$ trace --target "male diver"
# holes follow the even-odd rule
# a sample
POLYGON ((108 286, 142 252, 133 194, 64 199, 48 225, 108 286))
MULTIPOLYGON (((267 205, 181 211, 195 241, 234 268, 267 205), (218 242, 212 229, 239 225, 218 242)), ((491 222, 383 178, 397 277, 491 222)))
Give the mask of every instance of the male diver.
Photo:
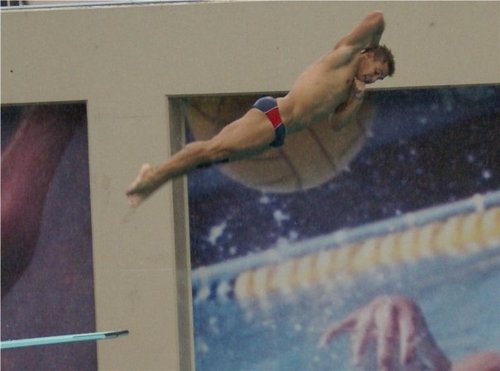
POLYGON ((286 95, 278 98, 266 97, 257 100, 252 108, 240 118, 228 124, 215 136, 208 140, 191 142, 159 166, 143 165, 138 176, 126 191, 129 204, 135 207, 166 182, 201 166, 240 159, 260 153, 272 146, 282 146, 286 135, 302 130, 323 120, 333 113, 336 125, 341 125, 355 116, 361 105, 366 84, 370 84, 393 75, 395 68, 394 57, 388 47, 378 45, 385 26, 383 14, 377 11, 367 15, 357 27, 339 41, 331 51, 313 63, 300 75, 286 95))

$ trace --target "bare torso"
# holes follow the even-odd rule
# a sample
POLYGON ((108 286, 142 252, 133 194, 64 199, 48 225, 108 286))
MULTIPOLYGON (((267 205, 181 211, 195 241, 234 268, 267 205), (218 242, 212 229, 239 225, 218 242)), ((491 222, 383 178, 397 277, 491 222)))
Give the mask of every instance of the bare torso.
POLYGON ((304 128, 321 120, 332 112, 340 105, 346 102, 353 91, 354 78, 359 62, 359 55, 353 56, 352 49, 347 47, 342 47, 332 51, 311 65, 298 77, 289 93, 285 97, 277 99, 279 108, 288 132, 293 132, 304 128))

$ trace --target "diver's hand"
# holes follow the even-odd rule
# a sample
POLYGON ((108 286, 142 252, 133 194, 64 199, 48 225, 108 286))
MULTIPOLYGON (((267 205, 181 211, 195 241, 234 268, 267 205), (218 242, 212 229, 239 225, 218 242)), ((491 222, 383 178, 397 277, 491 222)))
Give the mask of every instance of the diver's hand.
POLYGON ((369 342, 375 342, 376 348, 378 368, 382 371, 389 371, 402 366, 403 369, 422 369, 423 364, 426 370, 441 371, 450 370, 451 364, 447 358, 438 347, 428 329, 424 318, 417 304, 410 299, 400 296, 379 296, 367 305, 357 310, 342 320, 334 323, 326 330, 320 340, 320 346, 324 347, 345 330, 351 332, 353 359, 354 364, 359 365, 366 355, 369 342), (399 360, 395 358, 400 354, 399 360), (397 362, 401 366, 396 366, 397 362))
POLYGON ((363 98, 366 86, 365 82, 362 81, 356 78, 354 78, 353 91, 355 99, 356 98, 361 99, 363 98))

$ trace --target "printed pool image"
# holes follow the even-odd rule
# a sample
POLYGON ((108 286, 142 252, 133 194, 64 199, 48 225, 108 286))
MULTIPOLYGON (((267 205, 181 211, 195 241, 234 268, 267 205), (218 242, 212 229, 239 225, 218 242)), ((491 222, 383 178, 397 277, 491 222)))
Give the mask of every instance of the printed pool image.
MULTIPOLYGON (((375 108, 368 138, 346 170, 317 186, 298 191, 275 193, 248 187, 212 168, 196 172, 189 176, 189 195, 195 359, 197 370, 376 370, 375 349, 368 349, 362 363, 356 367, 351 364, 352 349, 350 333, 346 330, 321 349, 318 345, 321 337, 332 322, 341 320, 380 297, 402 296, 419 306, 437 346, 453 362, 479 351, 497 350, 500 343, 498 288, 500 284, 500 176, 498 168, 500 130, 499 125, 500 90, 497 85, 372 92, 375 108)), ((414 368, 393 366, 394 370, 426 369, 430 355, 420 351, 414 368)))

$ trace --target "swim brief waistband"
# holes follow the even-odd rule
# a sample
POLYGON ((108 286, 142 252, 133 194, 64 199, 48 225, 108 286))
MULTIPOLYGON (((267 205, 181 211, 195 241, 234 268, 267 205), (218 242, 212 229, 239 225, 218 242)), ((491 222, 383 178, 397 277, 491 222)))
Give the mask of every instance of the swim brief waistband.
POLYGON ((255 102, 253 106, 263 112, 268 118, 273 126, 275 130, 275 137, 274 141, 270 143, 270 146, 277 147, 283 146, 286 134, 286 130, 285 126, 282 121, 278 107, 276 99, 272 97, 268 96, 259 99, 255 102))

